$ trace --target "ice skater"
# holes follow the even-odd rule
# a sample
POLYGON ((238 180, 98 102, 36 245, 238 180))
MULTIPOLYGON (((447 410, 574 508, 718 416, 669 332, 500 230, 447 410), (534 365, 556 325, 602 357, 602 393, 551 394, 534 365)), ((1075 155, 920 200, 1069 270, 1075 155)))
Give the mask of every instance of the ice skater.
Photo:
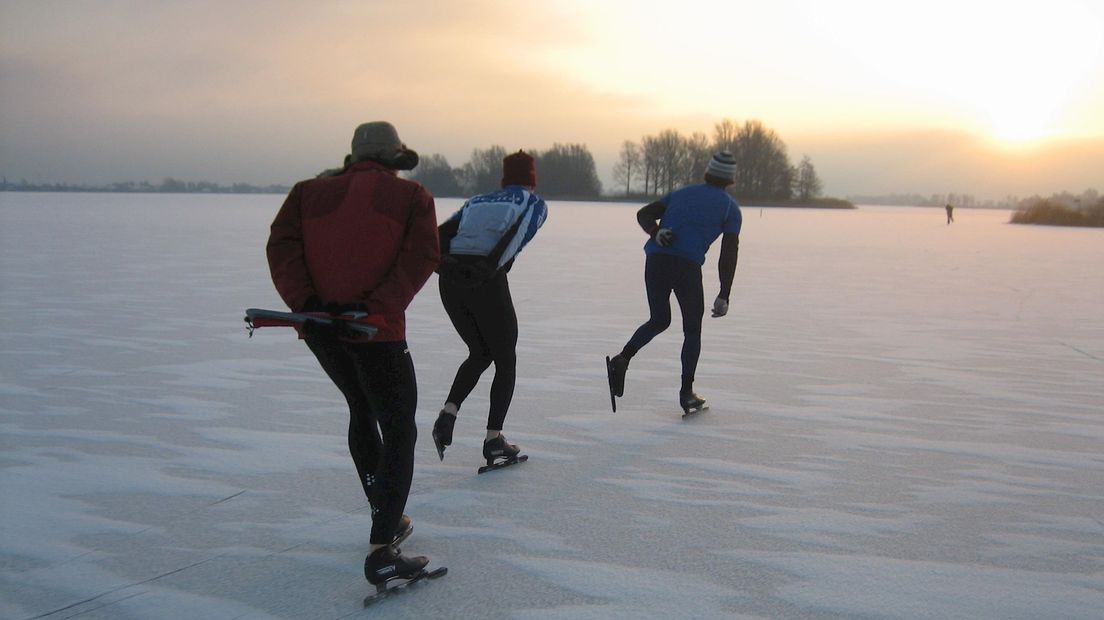
POLYGON ((693 385, 701 348, 701 329, 705 310, 702 271, 706 253, 717 237, 723 235, 718 266, 720 289, 712 307, 712 318, 722 317, 728 313, 731 287, 737 264, 742 215, 737 203, 725 189, 734 182, 736 164, 734 156, 725 150, 712 155, 704 176, 704 183, 688 186, 672 192, 637 211, 637 222, 650 237, 643 247, 646 255, 645 282, 650 318, 638 328, 619 354, 606 359, 612 407, 616 411, 616 397, 623 397, 626 372, 631 359, 656 336, 668 328, 671 322, 670 296, 673 291, 681 309, 684 338, 681 354, 682 371, 679 404, 687 416, 705 408, 705 400, 694 392, 693 385))
POLYGON ((320 311, 338 313, 355 310, 381 315, 384 322, 370 342, 330 326, 308 323, 301 336, 347 402, 350 414, 348 444, 362 489, 371 507, 370 553, 365 562, 365 578, 382 590, 391 579, 409 579, 421 576, 428 558, 404 556, 397 546, 412 532, 411 520, 403 514, 412 481, 417 430, 415 420, 417 393, 414 366, 405 341, 405 310, 438 264, 439 250, 434 199, 420 184, 400 178, 397 171, 414 169, 419 157, 399 140, 396 129, 386 121, 361 124, 354 132, 350 162, 342 170, 295 184, 273 221, 266 251, 273 281, 285 303, 295 312, 320 311))
POLYGON ((488 467, 517 461, 520 450, 502 435, 503 424, 513 396, 515 382, 518 323, 507 276, 517 255, 533 238, 548 216, 546 205, 536 193, 536 172, 534 158, 520 151, 503 159, 502 190, 472 197, 438 229, 443 258, 439 271, 439 287, 442 303, 455 329, 468 348, 468 356, 459 366, 445 403, 434 425, 433 436, 439 456, 443 460, 445 447, 451 445, 454 427, 459 410, 485 370, 493 363, 495 367, 483 452, 488 467))
POLYGON ((949 203, 945 206, 947 222, 948 225, 954 222, 953 212, 955 208, 949 203))

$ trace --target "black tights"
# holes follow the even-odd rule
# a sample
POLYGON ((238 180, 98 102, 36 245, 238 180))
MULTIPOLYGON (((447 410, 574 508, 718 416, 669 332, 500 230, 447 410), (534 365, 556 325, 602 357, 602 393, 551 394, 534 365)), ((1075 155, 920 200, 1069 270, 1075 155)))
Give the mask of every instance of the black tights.
POLYGON ((681 356, 684 391, 692 383, 701 351, 701 332, 704 313, 704 297, 701 266, 683 257, 657 253, 647 256, 645 270, 645 281, 650 314, 649 320, 639 327, 626 345, 622 354, 630 358, 659 334, 669 327, 672 319, 670 301, 670 296, 673 291, 682 312, 684 340, 681 356))
POLYGON ((439 286, 442 302, 458 334, 470 350, 468 356, 460 366, 453 381, 447 400, 459 407, 475 387, 482 373, 493 363, 495 372, 490 392, 490 407, 486 429, 501 431, 514 391, 516 376, 516 348, 518 336, 518 325, 505 270, 501 270, 491 281, 479 286, 469 288, 457 286, 440 277, 439 286))
POLYGON ((405 341, 351 344, 308 338, 306 343, 330 378, 346 398, 350 413, 348 436, 349 449, 365 494, 372 508, 371 544, 390 544, 399 525, 408 497, 412 479, 417 431, 415 420, 417 391, 414 367, 405 341))

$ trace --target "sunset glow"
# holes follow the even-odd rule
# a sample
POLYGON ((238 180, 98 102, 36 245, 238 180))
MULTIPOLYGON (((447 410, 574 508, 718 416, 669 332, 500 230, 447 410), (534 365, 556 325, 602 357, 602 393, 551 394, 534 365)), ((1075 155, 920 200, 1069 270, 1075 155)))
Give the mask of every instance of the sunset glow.
MULTIPOLYGON (((477 148, 498 144, 514 148, 547 148, 556 142, 585 143, 607 182, 621 143, 669 128, 709 134, 720 119, 759 120, 779 133, 797 155, 810 154, 832 192, 874 191, 873 181, 893 179, 902 190, 972 182, 961 175, 993 183, 994 171, 948 163, 938 179, 909 176, 935 165, 909 136, 943 132, 969 151, 974 143, 1031 150, 1049 140, 1076 140, 1092 153, 1104 153, 1104 3, 1087 0, 1056 0, 1042 4, 938 0, 911 6, 865 0, 748 2, 683 0, 676 4, 626 0, 543 0, 519 6, 497 0, 280 3, 280 9, 251 0, 221 5, 213 19, 185 3, 160 5, 137 12, 110 3, 93 5, 46 0, 0 5, 0 171, 10 178, 89 180, 154 179, 170 176, 278 184, 341 161, 351 127, 368 119, 395 122, 407 142, 427 153, 442 153, 457 167, 477 148), (877 172, 854 168, 857 140, 902 168, 877 172)), ((1104 163, 1093 158, 1059 161, 1034 166, 1064 170, 1079 184, 1093 183, 1104 163)), ((1009 185, 993 192, 1031 191, 1046 178, 1009 174, 1009 185)))

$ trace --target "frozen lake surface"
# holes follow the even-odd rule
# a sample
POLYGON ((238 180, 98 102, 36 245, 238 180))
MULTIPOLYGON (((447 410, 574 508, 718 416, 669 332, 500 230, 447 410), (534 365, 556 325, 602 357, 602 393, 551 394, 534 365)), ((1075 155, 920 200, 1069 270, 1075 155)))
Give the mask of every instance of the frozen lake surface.
MULTIPOLYGON (((680 320, 635 358, 617 414, 610 412, 602 358, 617 351, 646 316, 636 206, 551 202, 549 221, 509 274, 520 321, 519 382, 504 432, 532 457, 526 464, 478 477, 490 374, 462 409, 453 445, 440 463, 428 434, 464 351, 439 303, 434 276, 408 311, 409 341, 419 377, 419 440, 414 484, 407 510, 416 527, 403 549, 449 567, 449 576, 365 610, 360 603, 370 588, 361 575, 371 521, 346 449, 344 401, 289 330, 266 329, 247 339, 241 318, 246 306, 282 308, 267 273, 263 244, 281 196, 0 194, 0 576, 0 618, 519 618, 523 619, 752 618, 1101 618, 1104 597, 1104 231, 1008 225, 1008 212, 960 210, 949 227, 941 209, 876 208, 832 212, 747 207, 730 316, 706 320, 697 388, 713 409, 684 422, 678 409, 680 320)), ((705 268, 707 300, 716 295, 716 246, 705 268)), ((460 202, 442 199, 438 215, 449 215, 460 202)))

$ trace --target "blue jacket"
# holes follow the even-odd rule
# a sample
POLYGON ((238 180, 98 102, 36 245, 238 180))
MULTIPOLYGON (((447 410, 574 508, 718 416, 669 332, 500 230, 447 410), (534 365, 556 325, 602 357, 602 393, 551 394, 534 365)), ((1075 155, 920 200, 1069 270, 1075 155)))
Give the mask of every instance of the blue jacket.
POLYGON ((663 248, 652 238, 647 241, 644 248, 646 254, 662 253, 680 256, 701 265, 705 263, 705 255, 712 243, 724 233, 739 234, 742 226, 742 214, 736 201, 723 189, 707 184, 699 184, 685 187, 667 194, 660 201, 665 207, 658 227, 671 229, 674 233, 674 244, 663 248))

